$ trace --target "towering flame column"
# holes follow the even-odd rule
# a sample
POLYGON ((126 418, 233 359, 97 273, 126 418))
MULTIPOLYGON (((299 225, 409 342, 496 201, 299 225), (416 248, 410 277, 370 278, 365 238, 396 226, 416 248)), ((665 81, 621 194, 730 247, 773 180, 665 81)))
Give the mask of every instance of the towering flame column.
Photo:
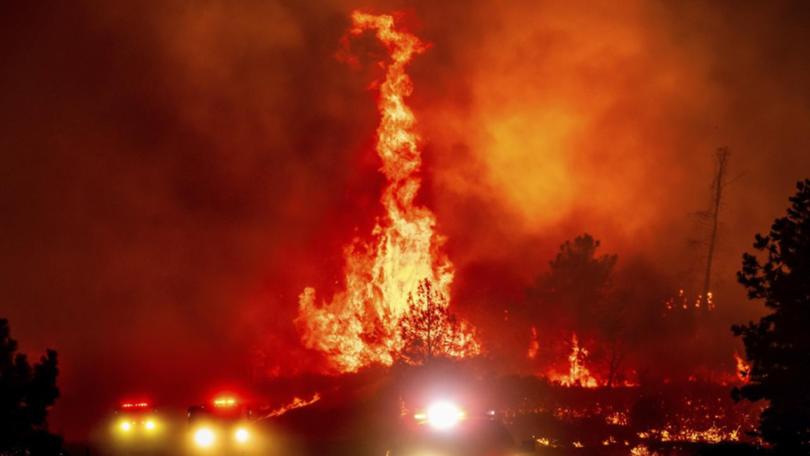
POLYGON ((399 331, 399 322, 410 310, 408 296, 416 293, 420 282, 428 280, 444 305, 449 302, 449 290, 453 277, 453 266, 441 249, 444 239, 435 233, 435 217, 429 209, 413 205, 421 183, 418 173, 421 165, 421 155, 414 127, 415 117, 405 101, 414 88, 405 70, 407 62, 427 48, 416 36, 398 29, 392 16, 353 12, 351 36, 373 31, 388 51, 390 60, 383 63, 386 69, 385 78, 379 89, 378 104, 380 123, 377 132, 376 150, 382 161, 381 172, 387 177, 387 184, 381 198, 384 213, 373 230, 368 242, 356 241, 345 249, 345 289, 335 294, 331 301, 316 305, 315 289, 307 287, 299 297, 299 315, 296 321, 306 347, 324 351, 337 371, 350 372, 371 364, 391 365, 404 344, 399 331))

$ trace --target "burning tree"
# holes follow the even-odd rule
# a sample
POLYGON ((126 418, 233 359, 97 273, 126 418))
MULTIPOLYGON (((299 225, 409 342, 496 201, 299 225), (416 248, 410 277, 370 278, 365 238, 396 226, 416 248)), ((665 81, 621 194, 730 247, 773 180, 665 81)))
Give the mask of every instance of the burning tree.
POLYGON ((568 358, 569 364, 569 372, 565 375, 559 376, 555 379, 565 386, 572 386, 593 388, 598 386, 597 380, 591 374, 585 363, 588 357, 589 353, 587 349, 581 346, 575 333, 573 333, 571 343, 571 353, 568 358))
POLYGON ((747 376, 748 383, 734 390, 733 397, 737 400, 744 399, 752 401, 768 400, 769 404, 760 417, 759 434, 787 454, 800 454, 810 449, 810 337, 810 234, 810 178, 797 184, 797 193, 790 198, 791 205, 785 217, 776 219, 767 235, 756 235, 754 248, 766 255, 766 261, 762 264, 756 256, 748 253, 744 254, 742 270, 738 274, 738 280, 747 290, 750 299, 763 299, 766 307, 773 311, 760 319, 758 323, 750 322, 746 325, 735 325, 732 329, 735 335, 742 336, 750 366, 747 376))
POLYGON ((446 296, 434 290, 429 280, 423 280, 418 286, 416 297, 411 293, 408 298, 409 313, 400 322, 400 333, 405 346, 399 355, 403 360, 412 364, 421 364, 437 356, 456 356, 467 353, 475 353, 479 351, 478 346, 464 322, 458 320, 449 310, 446 296))
MULTIPOLYGON (((413 57, 425 51, 429 47, 416 36, 398 28, 393 16, 371 14, 355 11, 352 15, 351 37, 372 31, 388 52, 387 59, 377 63, 385 69, 385 79, 379 83, 378 105, 380 118, 377 134, 376 150, 382 162, 381 172, 385 175, 387 182, 380 199, 384 212, 374 228, 368 241, 358 239, 345 250, 345 288, 334 295, 331 300, 317 303, 314 287, 307 287, 299 297, 299 314, 296 320, 305 346, 326 353, 333 369, 342 372, 353 372, 373 364, 391 365, 397 358, 405 343, 398 333, 399 322, 410 315, 416 302, 410 296, 426 281, 430 282, 430 290, 440 296, 441 308, 449 306, 449 292, 454 274, 453 264, 442 250, 444 238, 435 231, 436 219, 433 212, 415 202, 421 183, 420 169, 422 162, 415 116, 405 101, 414 88, 405 68, 413 57)), ((445 352, 449 356, 477 355, 477 348, 473 353, 445 352)))

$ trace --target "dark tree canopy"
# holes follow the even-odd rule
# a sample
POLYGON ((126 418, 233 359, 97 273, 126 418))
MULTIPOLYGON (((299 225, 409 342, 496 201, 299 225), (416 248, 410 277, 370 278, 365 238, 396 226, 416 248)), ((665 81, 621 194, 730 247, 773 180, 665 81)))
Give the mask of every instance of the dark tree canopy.
POLYGON ((539 277, 529 292, 528 306, 525 310, 525 319, 542 332, 561 339, 558 328, 571 328, 586 340, 595 337, 605 342, 604 347, 596 352, 590 361, 605 365, 606 384, 611 385, 618 376, 623 357, 624 309, 617 299, 613 282, 618 256, 614 254, 599 254, 600 241, 585 233, 562 243, 556 256, 549 264, 549 271, 539 277))
POLYGON ((31 365, 25 354, 17 353, 17 342, 11 338, 7 319, 0 319, 0 454, 29 454, 54 455, 60 452, 61 440, 47 431, 47 415, 49 407, 53 405, 60 394, 55 383, 58 373, 56 352, 49 349, 37 364, 31 365))
POLYGON ((605 301, 615 267, 618 259, 617 255, 597 255, 600 242, 587 233, 566 242, 560 246, 560 250, 555 259, 550 262, 550 269, 548 273, 540 277, 530 293, 542 306, 540 318, 549 311, 548 306, 554 307, 556 311, 579 317, 583 321, 593 321, 594 314, 598 313, 597 306, 605 301))
POLYGON ((759 434, 776 447, 791 453, 810 450, 810 178, 797 184, 797 193, 790 198, 791 205, 786 216, 776 219, 767 235, 756 235, 754 246, 763 258, 747 253, 743 255, 742 270, 738 272, 738 280, 747 290, 750 299, 761 299, 771 312, 758 321, 732 327, 734 334, 742 337, 750 366, 749 383, 732 392, 736 400, 745 399, 752 401, 765 400, 770 402, 761 416, 759 434))
POLYGON ((595 239, 589 234, 585 233, 561 245, 560 250, 555 259, 550 262, 550 273, 545 277, 544 284, 548 292, 572 294, 579 300, 591 300, 599 295, 609 285, 609 281, 618 259, 617 255, 611 254, 596 255, 601 242, 595 239))

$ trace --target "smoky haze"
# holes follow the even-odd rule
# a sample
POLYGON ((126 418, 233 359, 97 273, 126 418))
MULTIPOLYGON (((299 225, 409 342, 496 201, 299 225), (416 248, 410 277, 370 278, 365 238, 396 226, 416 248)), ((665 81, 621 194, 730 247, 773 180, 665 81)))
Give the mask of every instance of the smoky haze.
MULTIPOLYGON (((569 4, 558 2, 366 2, 224 1, 74 2, 70 5, 9 2, 0 7, 3 71, 0 75, 0 208, 0 283, 5 292, 0 314, 9 317, 13 334, 33 357, 47 346, 60 351, 62 396, 55 411, 53 428, 79 439, 120 396, 139 391, 171 405, 187 406, 212 388, 302 370, 319 356, 302 349, 293 325, 300 289, 311 284, 328 296, 340 281, 343 248, 354 236, 366 236, 379 212, 378 196, 383 183, 373 145, 377 118, 372 83, 379 75, 372 45, 352 66, 336 58, 351 9, 400 10, 408 27, 433 46, 409 67, 416 88, 411 100, 424 143, 424 203, 434 209, 457 272, 452 306, 481 327, 485 347, 508 305, 525 300, 527 287, 546 270, 560 243, 585 231, 602 240, 602 253, 617 253, 627 281, 639 270, 648 271, 650 288, 693 287, 701 272, 703 249, 688 242, 704 235, 694 213, 708 208, 715 147, 725 145, 732 151, 716 267, 717 334, 708 347, 726 360, 736 345, 725 328, 732 322, 757 315, 733 281, 740 255, 784 208, 795 181, 810 174, 810 80, 808 10, 801 2, 744 3, 644 2, 569 4)), ((641 298, 627 306, 658 305, 641 298)))

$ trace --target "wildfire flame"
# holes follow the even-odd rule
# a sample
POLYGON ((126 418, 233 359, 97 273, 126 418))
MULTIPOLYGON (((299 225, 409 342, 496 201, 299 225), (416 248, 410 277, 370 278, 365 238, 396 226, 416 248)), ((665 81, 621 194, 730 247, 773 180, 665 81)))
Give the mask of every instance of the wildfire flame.
POLYGON ((277 417, 283 415, 292 410, 305 407, 313 404, 319 401, 321 397, 319 393, 315 393, 309 401, 295 396, 291 402, 278 408, 273 410, 263 417, 266 418, 270 418, 277 417))
MULTIPOLYGON (((437 301, 449 305, 450 288, 454 272, 453 266, 441 249, 445 239, 434 232, 436 220, 430 209, 413 204, 421 184, 418 172, 421 166, 421 154, 414 126, 416 119, 404 100, 412 93, 412 82, 405 70, 409 61, 427 48, 416 36, 397 28, 393 16, 377 15, 354 11, 350 36, 372 31, 388 51, 390 61, 379 63, 386 69, 384 81, 379 86, 378 108, 381 118, 377 133, 376 150, 382 161, 381 171, 387 177, 387 185, 381 197, 381 203, 385 211, 373 230, 371 243, 357 240, 345 249, 345 290, 336 293, 330 302, 317 305, 315 290, 308 286, 299 297, 299 315, 296 322, 301 332, 304 346, 326 353, 334 368, 342 372, 352 372, 371 364, 391 365, 405 343, 397 327, 410 310, 408 298, 416 294, 419 284, 426 280, 440 297, 437 301)), ((462 356, 478 353, 479 347, 469 326, 463 324, 461 338, 468 341, 464 350, 449 355, 462 356)))
POLYGON ((576 333, 573 333, 571 343, 572 349, 568 358, 569 364, 569 372, 565 375, 558 376, 555 380, 565 386, 576 386, 590 388, 594 388, 598 386, 596 378, 592 376, 589 370, 585 365, 585 361, 588 355, 588 350, 580 346, 576 333))
POLYGON ((527 358, 531 359, 535 359, 537 356, 540 348, 539 343, 538 337, 537 330, 535 326, 530 326, 530 340, 529 345, 527 351, 527 358))
POLYGON ((736 364, 736 373, 738 380, 743 383, 747 383, 750 379, 750 370, 751 368, 749 363, 736 352, 735 351, 734 356, 736 364))

